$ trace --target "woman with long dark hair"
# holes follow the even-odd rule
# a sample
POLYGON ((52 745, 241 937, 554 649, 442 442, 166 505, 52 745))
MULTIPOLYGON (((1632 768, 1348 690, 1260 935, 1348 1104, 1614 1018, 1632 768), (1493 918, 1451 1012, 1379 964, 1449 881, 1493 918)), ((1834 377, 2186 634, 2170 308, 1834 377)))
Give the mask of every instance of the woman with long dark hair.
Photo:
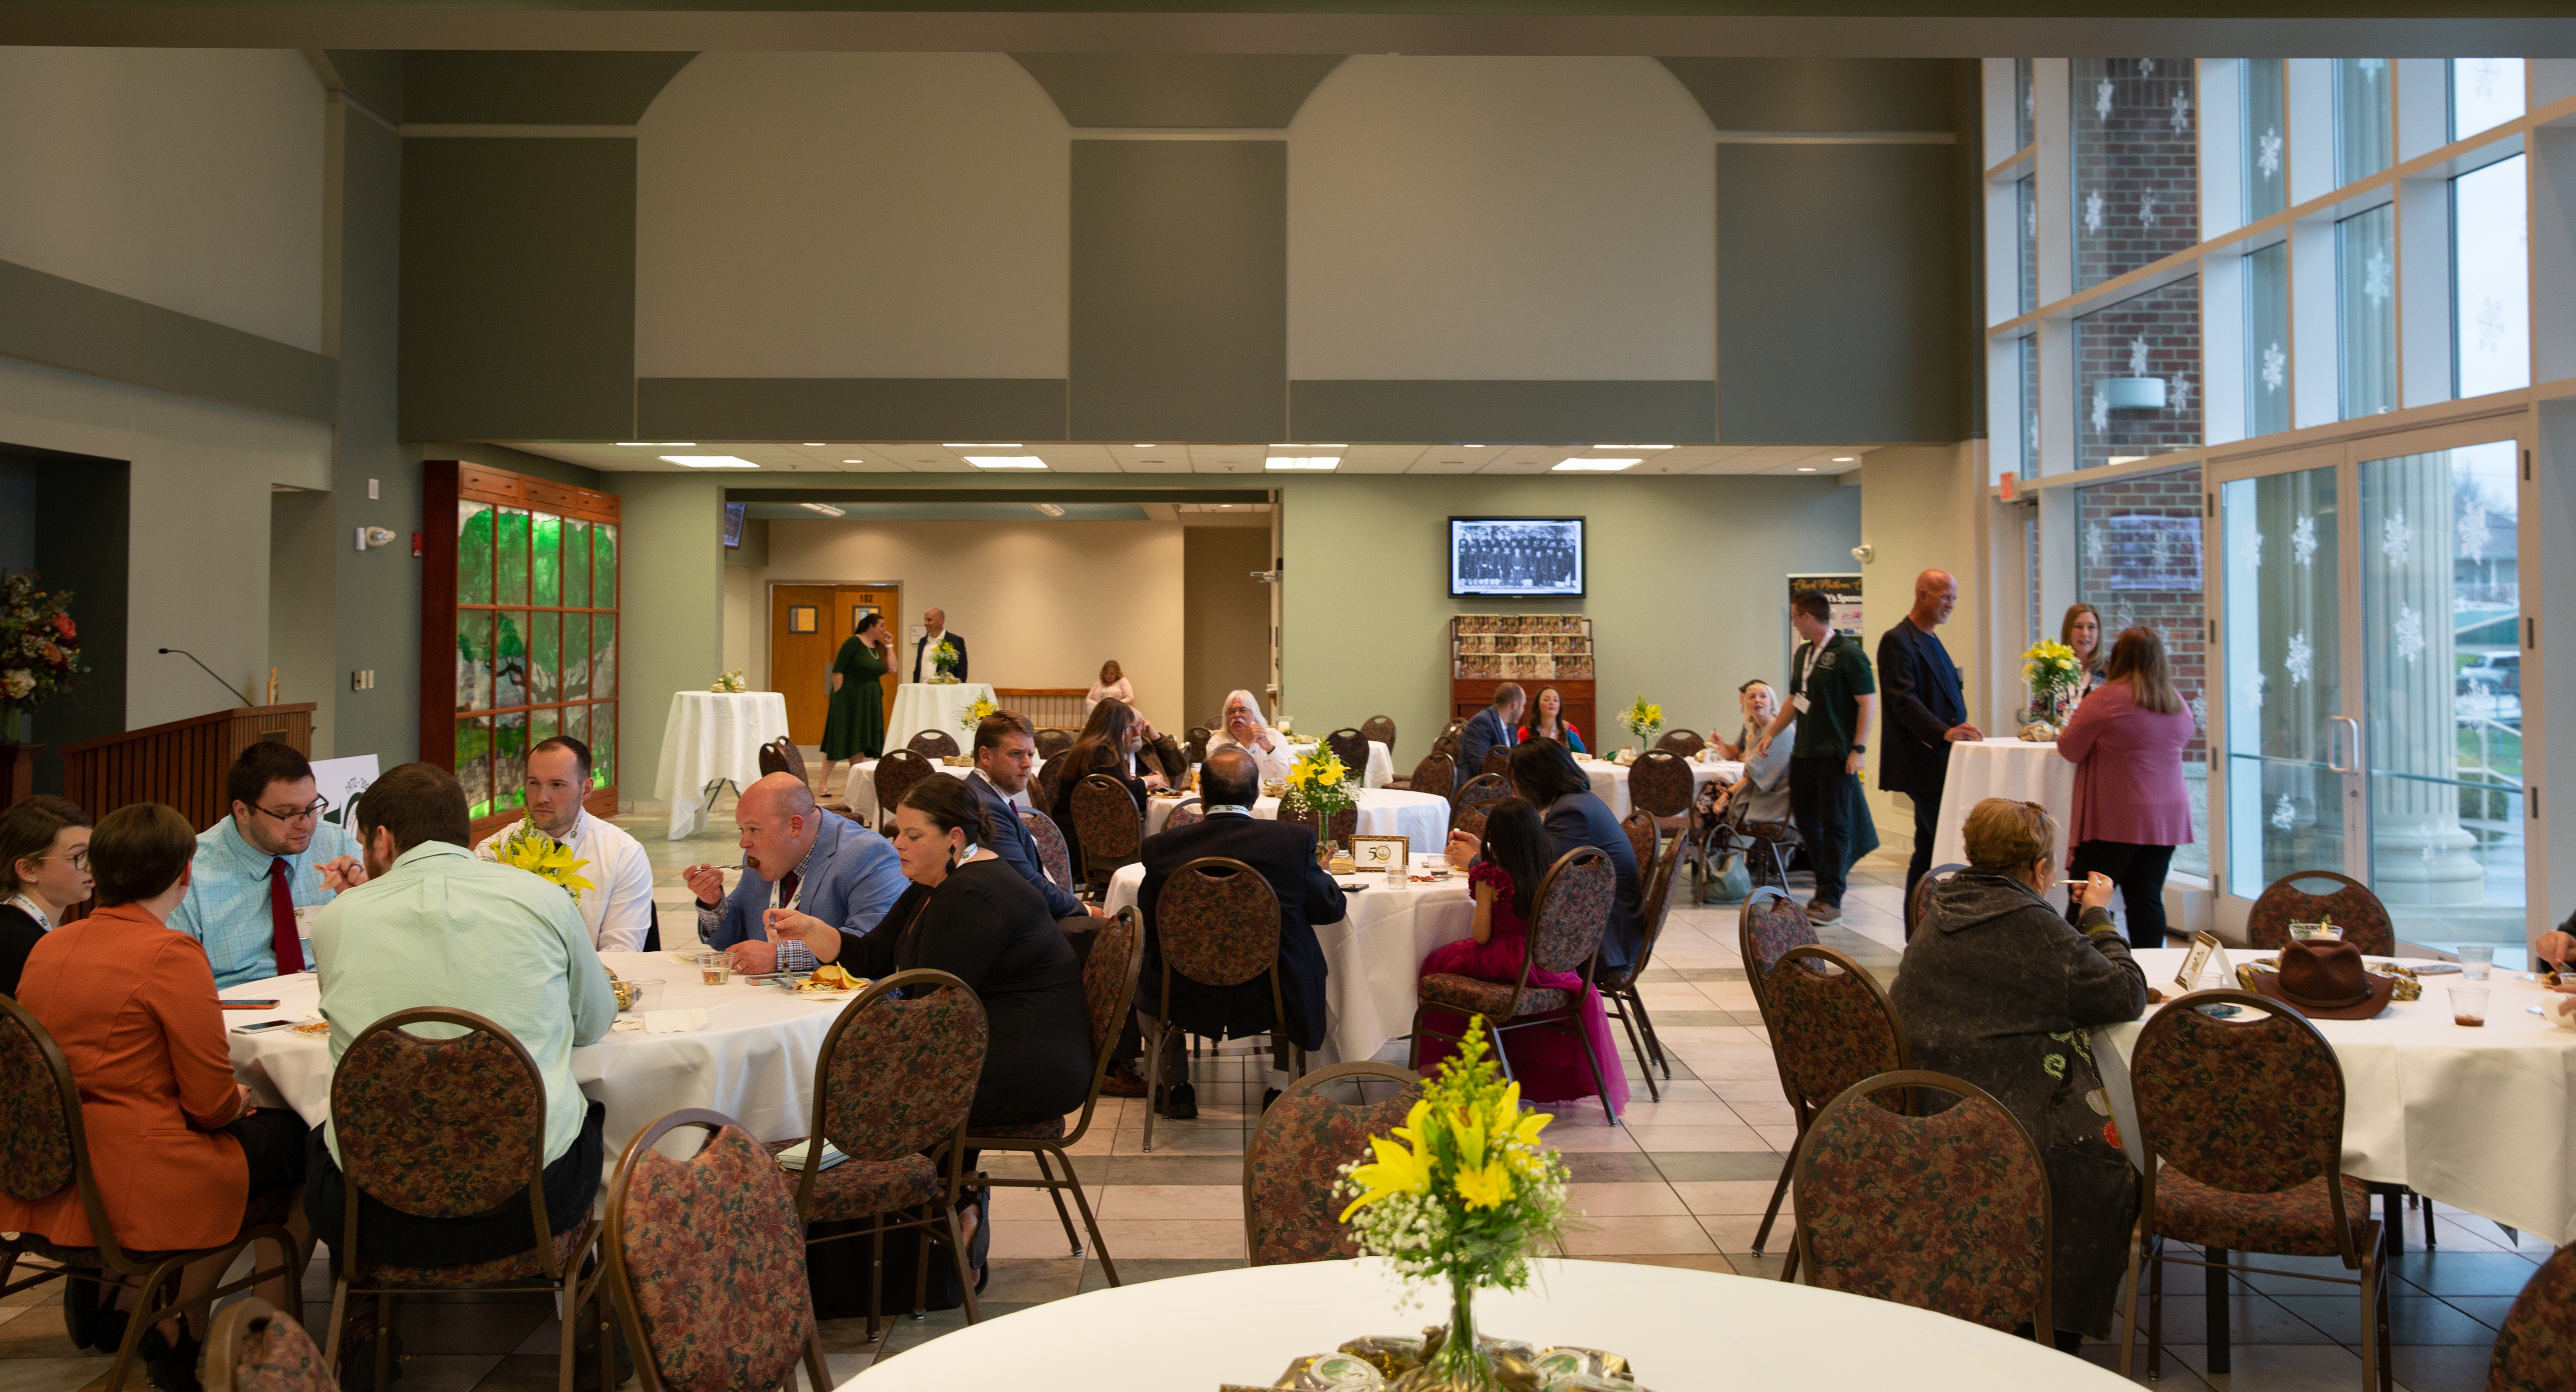
POLYGON ((881 678, 889 669, 892 638, 879 613, 871 611, 861 617, 852 635, 841 645, 829 675, 830 701, 822 740, 823 762, 817 793, 828 792, 834 762, 844 760, 874 759, 882 753, 885 719, 881 678))
POLYGON ((1583 754, 1587 752, 1579 729, 1562 718, 1563 700, 1561 694, 1555 687, 1541 687, 1531 703, 1530 723, 1522 726, 1518 732, 1518 740, 1523 743, 1533 738, 1550 739, 1562 744, 1573 754, 1583 754))
MULTIPOLYGON (((1435 948, 1422 963, 1421 976, 1458 975, 1511 985, 1520 981, 1537 892, 1558 853, 1537 808, 1516 796, 1495 805, 1489 813, 1481 858, 1469 871, 1474 904, 1471 937, 1435 948)), ((1599 1093, 1581 1044, 1563 1031, 1534 1027, 1504 1034, 1504 1052, 1526 1098, 1536 1101, 1571 1101, 1599 1093)), ((1586 989, 1578 972, 1531 971, 1529 988, 1584 992, 1578 1014, 1609 1089, 1613 1110, 1626 1107, 1629 1087, 1597 991, 1586 989)), ((1436 1007, 1423 1015, 1426 1028, 1456 1037, 1465 1035, 1467 1019, 1436 1007)), ((1420 1065, 1427 1075, 1456 1048, 1453 1043, 1426 1035, 1420 1045, 1420 1065)))
POLYGON ((2056 742, 2060 755, 2077 764, 2069 837, 2072 848, 2067 864, 2072 876, 2100 871, 2118 885, 2124 901, 2130 943, 2140 948, 2165 946, 2166 917, 2161 894, 2174 847, 2194 841, 2189 800, 2182 769, 2184 751, 2195 735, 2198 723, 2173 685, 2164 643, 2152 628, 2133 627, 2121 633, 2112 650, 2105 683, 2079 706, 2056 742))
POLYGON ((1072 865, 1078 868, 1083 864, 1081 843, 1073 812, 1074 789, 1091 773, 1105 774, 1124 784, 1142 812, 1150 789, 1163 784, 1160 775, 1138 776, 1134 757, 1144 743, 1143 724, 1132 708, 1122 701, 1107 698, 1094 707, 1081 733, 1062 757, 1054 805, 1047 809, 1065 840, 1072 865))
MULTIPOLYGON (((1634 848, 1617 818, 1591 787, 1590 781, 1565 748, 1551 741, 1535 740, 1516 747, 1511 754, 1509 776, 1515 793, 1538 809, 1549 838, 1549 861, 1582 845, 1600 849, 1611 859, 1618 889, 1600 947, 1603 967, 1614 970, 1633 964, 1642 948, 1642 879, 1634 848)), ((1468 868, 1483 850, 1481 838, 1462 830, 1452 830, 1445 855, 1455 867, 1468 868)))

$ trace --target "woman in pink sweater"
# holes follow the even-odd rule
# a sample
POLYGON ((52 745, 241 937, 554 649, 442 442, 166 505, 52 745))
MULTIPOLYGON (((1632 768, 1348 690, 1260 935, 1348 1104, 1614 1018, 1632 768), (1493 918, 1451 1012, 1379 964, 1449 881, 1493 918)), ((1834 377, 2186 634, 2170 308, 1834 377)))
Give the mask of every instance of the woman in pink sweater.
POLYGON ((2079 878, 2098 871, 2110 877, 2123 892, 2130 943, 2137 948, 2165 947, 2166 918, 2161 893, 2174 847, 2194 840, 2181 756, 2195 734, 2196 721, 2174 688, 2164 644, 2154 630, 2141 626, 2122 631, 2110 655, 2105 683, 2086 696, 2058 739, 2058 752, 2077 765, 2066 874, 2079 878))

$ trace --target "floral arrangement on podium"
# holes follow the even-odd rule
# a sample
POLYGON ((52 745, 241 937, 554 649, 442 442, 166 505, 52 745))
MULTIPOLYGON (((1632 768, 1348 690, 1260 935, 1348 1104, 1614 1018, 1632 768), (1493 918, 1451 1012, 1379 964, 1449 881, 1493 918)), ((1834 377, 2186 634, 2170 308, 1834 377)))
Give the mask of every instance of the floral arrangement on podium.
POLYGON ((957 684, 959 680, 954 671, 960 660, 960 655, 954 643, 944 637, 931 651, 933 674, 927 684, 957 684))
POLYGON ((78 628, 69 614, 72 592, 41 590, 39 573, 31 570, 14 574, 0 573, 0 743, 25 743, 25 723, 43 701, 78 684, 78 678, 89 669, 81 663, 78 628))
POLYGON ((1296 757, 1286 777, 1281 795, 1281 813, 1314 813, 1321 825, 1319 847, 1329 839, 1329 826, 1334 815, 1357 804, 1357 792, 1351 772, 1329 745, 1319 743, 1296 757))
POLYGON ((2070 713, 2084 676, 2084 667, 2071 648, 2060 641, 2043 639, 2029 648, 2024 655, 2023 676, 2031 698, 2027 718, 2018 733, 2022 741, 2043 742, 2056 740, 2070 713))
POLYGON ((979 697, 959 710, 959 721, 961 730, 971 733, 983 719, 997 712, 998 707, 990 697, 979 697))
POLYGON ((1647 702, 1639 692, 1620 717, 1620 723, 1638 738, 1642 748, 1651 746, 1657 732, 1664 726, 1664 716, 1660 705, 1647 702))
POLYGON ((708 689, 712 692, 726 694, 744 694, 750 691, 742 669, 732 669, 721 673, 708 689))
POLYGON ((523 819, 502 842, 495 853, 499 863, 526 870, 562 888, 577 901, 582 890, 596 888, 595 884, 576 872, 591 862, 586 859, 575 858, 570 848, 539 830, 532 821, 523 819))

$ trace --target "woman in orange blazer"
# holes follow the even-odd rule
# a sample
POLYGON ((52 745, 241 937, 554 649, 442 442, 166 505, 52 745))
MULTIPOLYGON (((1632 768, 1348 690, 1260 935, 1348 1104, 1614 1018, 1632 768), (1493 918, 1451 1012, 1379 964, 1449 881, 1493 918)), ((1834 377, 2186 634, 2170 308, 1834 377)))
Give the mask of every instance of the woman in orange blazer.
MULTIPOLYGON (((185 892, 196 839, 184 817, 167 806, 143 803, 113 812, 95 829, 89 850, 99 909, 45 936, 27 958, 19 1000, 61 1047, 79 1091, 91 1165, 115 1239, 128 1252, 223 1247, 239 1233, 253 1198, 300 1188, 307 1127, 289 1110, 252 1108, 249 1090, 234 1080, 215 982, 202 944, 162 923, 185 892)), ((97 1245, 76 1185, 41 1200, 24 1202, 0 1190, 0 1231, 33 1231, 63 1245, 97 1245)), ((145 1335, 155 1381, 166 1392, 191 1392, 205 1310, 145 1335)), ((113 1349, 123 1322, 80 1308, 66 1316, 76 1342, 113 1349)), ((232 1257, 229 1252, 190 1265, 182 1279, 183 1296, 215 1288, 232 1257)), ((313 1246, 299 1201, 285 1202, 285 1223, 299 1242, 299 1268, 313 1246)), ((260 1294, 283 1305, 288 1291, 263 1289, 260 1294)))

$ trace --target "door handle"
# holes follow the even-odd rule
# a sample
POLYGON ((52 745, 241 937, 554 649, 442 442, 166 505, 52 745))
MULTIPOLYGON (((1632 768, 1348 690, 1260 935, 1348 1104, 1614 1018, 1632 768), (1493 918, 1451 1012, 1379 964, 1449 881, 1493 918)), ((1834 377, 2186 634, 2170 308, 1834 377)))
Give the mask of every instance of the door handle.
POLYGON ((2361 754, 2362 736, 2360 723, 2356 718, 2343 715, 2328 716, 2329 724, 2346 726, 2349 730, 2351 763, 2347 765, 2334 763, 2335 742, 2332 731, 2329 732, 2328 765, 2331 771, 2341 774, 2351 774, 2357 772, 2362 761, 2361 754))

